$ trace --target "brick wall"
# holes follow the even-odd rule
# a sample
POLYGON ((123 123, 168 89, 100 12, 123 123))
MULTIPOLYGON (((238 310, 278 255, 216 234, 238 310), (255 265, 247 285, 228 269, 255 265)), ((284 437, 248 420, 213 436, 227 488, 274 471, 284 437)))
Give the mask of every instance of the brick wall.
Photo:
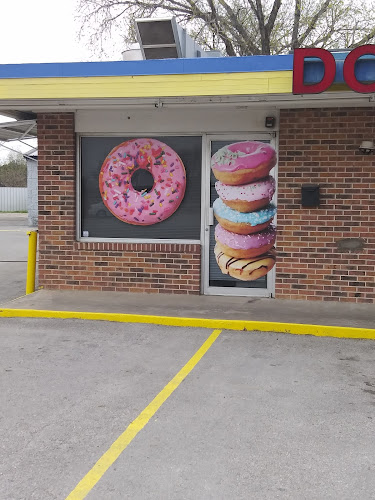
POLYGON ((68 289, 193 294, 200 294, 200 245, 107 243, 85 243, 76 241, 75 171, 76 167, 74 123, 74 115, 70 113, 38 114, 38 170, 39 192, 39 285, 49 289, 68 289))
POLYGON ((308 299, 332 301, 374 302, 375 295, 375 155, 366 156, 357 151, 361 140, 372 140, 375 136, 375 108, 352 108, 348 109, 310 109, 282 110, 280 120, 278 206, 278 259, 276 275, 276 297, 291 299, 308 299), (302 208, 300 203, 301 195, 300 188, 303 183, 316 183, 321 185, 321 207, 312 209, 302 208), (365 242, 364 250, 357 252, 339 251, 335 243, 342 238, 362 238, 365 242))
MULTIPOLYGON (((357 150, 361 140, 375 138, 375 111, 371 109, 353 109, 297 110, 282 110, 280 118, 278 212, 278 260, 276 276, 276 297, 304 299, 373 302, 375 297, 375 155, 365 156, 357 150), (302 208, 300 204, 300 186, 305 183, 317 183, 321 185, 321 207, 312 209, 302 208), (361 237, 365 242, 365 248, 359 252, 338 251, 336 244, 339 239, 361 237)), ((132 291, 162 293, 187 293, 198 294, 200 289, 200 246, 172 244, 86 243, 76 241, 75 172, 76 168, 74 122, 74 115, 70 113, 38 115, 39 233, 39 284, 45 288, 132 291)))

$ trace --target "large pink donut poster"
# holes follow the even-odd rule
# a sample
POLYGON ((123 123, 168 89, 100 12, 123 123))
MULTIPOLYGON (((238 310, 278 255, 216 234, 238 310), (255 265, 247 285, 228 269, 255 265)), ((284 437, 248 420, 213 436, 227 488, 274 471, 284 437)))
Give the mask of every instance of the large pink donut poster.
POLYGON ((272 201, 275 190, 275 181, 269 173, 276 163, 276 151, 268 144, 256 141, 245 141, 227 145, 216 152, 211 158, 211 167, 214 175, 217 180, 215 187, 219 197, 213 202, 213 210, 218 223, 215 229, 215 236, 216 244, 214 251, 216 261, 222 273, 243 281, 252 281, 264 276, 274 267, 276 259, 274 247, 276 236, 276 228, 271 224, 276 213, 276 208, 272 201))
POLYGON ((115 147, 107 156, 101 168, 99 176, 99 187, 103 203, 113 215, 124 222, 135 225, 152 225, 160 222, 168 218, 178 209, 185 195, 186 181, 186 174, 184 165, 180 157, 172 148, 158 140, 149 138, 139 138, 124 142, 115 147), (148 176, 149 187, 139 190, 133 186, 138 175, 148 176))

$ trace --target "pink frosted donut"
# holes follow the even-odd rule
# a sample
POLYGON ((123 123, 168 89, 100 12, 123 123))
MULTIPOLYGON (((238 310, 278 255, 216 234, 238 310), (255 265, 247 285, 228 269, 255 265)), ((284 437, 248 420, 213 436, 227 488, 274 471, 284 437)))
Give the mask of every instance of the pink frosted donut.
POLYGON ((215 237, 219 249, 227 255, 231 257, 240 258, 249 258, 256 257, 265 253, 273 247, 276 237, 276 228, 271 225, 264 230, 260 232, 247 235, 237 234, 228 231, 218 224, 215 229, 215 237))
POLYGON ((250 183, 267 176, 276 163, 276 153, 273 147, 266 143, 254 141, 245 141, 231 144, 220 149, 212 156, 211 165, 215 178, 225 184, 232 185, 238 185, 250 183))
POLYGON ((165 144, 155 139, 141 138, 124 142, 114 148, 107 156, 101 168, 99 176, 99 187, 102 198, 105 205, 115 217, 127 223, 137 225, 151 225, 163 221, 169 217, 176 211, 184 197, 186 185, 186 175, 184 166, 180 158, 174 150, 165 144), (154 183, 151 190, 144 189, 138 192, 132 185, 132 175, 143 168, 152 175, 154 183))
POLYGON ((275 182, 274 177, 270 176, 266 178, 249 184, 234 186, 224 184, 219 181, 216 182, 215 187, 219 196, 225 204, 231 208, 240 212, 251 212, 264 207, 269 204, 275 192, 275 182))

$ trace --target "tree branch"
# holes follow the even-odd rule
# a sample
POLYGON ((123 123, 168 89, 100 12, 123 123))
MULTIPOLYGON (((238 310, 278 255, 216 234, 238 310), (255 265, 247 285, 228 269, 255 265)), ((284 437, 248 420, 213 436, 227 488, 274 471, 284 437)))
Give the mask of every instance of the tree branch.
POLYGON ((220 22, 220 20, 213 0, 208 0, 208 2, 211 8, 211 12, 213 17, 213 24, 211 21, 210 26, 211 27, 215 27, 217 36, 220 37, 224 44, 226 48, 226 51, 229 56, 236 56, 236 54, 232 43, 228 36, 219 28, 220 22))
POLYGON ((252 54, 257 54, 261 53, 258 47, 249 39, 250 37, 249 33, 245 30, 244 26, 239 23, 238 19, 231 7, 227 4, 225 0, 219 0, 219 3, 224 7, 233 26, 238 32, 241 36, 245 45, 249 48, 252 54))
POLYGON ((301 0, 295 0, 295 3, 294 18, 292 35, 291 44, 291 49, 293 50, 299 46, 298 37, 299 27, 300 23, 301 9, 301 0))
POLYGON ((266 28, 264 20, 264 15, 261 0, 256 0, 257 16, 258 21, 261 40, 262 53, 265 54, 269 54, 270 52, 269 41, 269 34, 266 28))
POLYGON ((375 38, 375 28, 373 28, 369 33, 356 42, 351 44, 348 48, 355 48, 359 46, 363 45, 371 41, 375 38))
POLYGON ((281 6, 281 0, 275 0, 269 17, 266 26, 268 33, 270 34, 273 30, 277 15, 281 6))
POLYGON ((298 40, 298 46, 301 46, 309 35, 315 29, 317 22, 320 18, 327 10, 329 6, 331 0, 325 0, 322 6, 316 14, 314 15, 305 32, 298 40))

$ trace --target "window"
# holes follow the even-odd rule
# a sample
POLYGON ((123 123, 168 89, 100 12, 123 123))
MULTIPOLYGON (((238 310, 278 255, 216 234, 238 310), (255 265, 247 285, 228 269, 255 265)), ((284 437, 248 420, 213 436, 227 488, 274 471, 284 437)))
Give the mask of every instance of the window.
MULTIPOLYGON (((81 237, 100 238, 104 239, 123 238, 151 240, 151 239, 200 240, 201 220, 201 174, 202 152, 202 138, 198 136, 161 136, 151 138, 165 144, 174 150, 182 160, 186 173, 186 188, 184 198, 175 212, 165 220, 151 225, 136 225, 122 221, 110 212, 104 203, 99 185, 99 176, 104 161, 112 149, 124 142, 135 139, 134 137, 81 137, 81 237)), ((135 170, 139 174, 130 176, 134 189, 150 192, 152 182, 146 172, 135 170)))

